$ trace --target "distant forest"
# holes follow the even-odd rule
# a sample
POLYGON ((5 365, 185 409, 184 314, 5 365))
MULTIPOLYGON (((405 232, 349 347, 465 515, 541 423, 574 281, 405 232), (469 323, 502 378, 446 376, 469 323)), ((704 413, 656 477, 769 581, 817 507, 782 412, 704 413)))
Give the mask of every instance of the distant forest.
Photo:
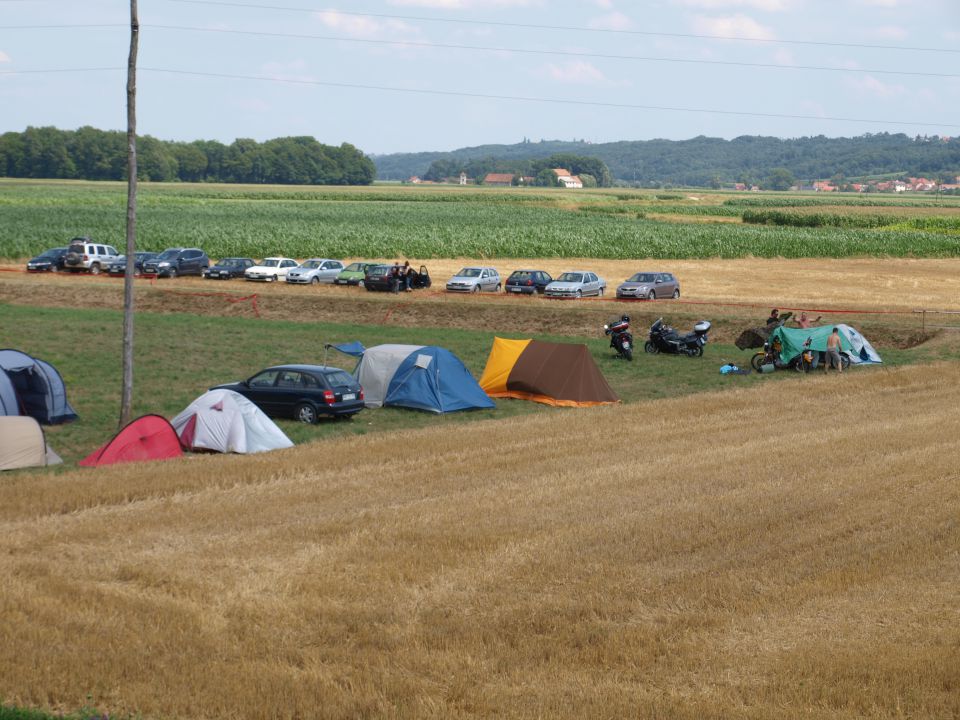
POLYGON ((593 144, 582 141, 525 141, 512 145, 487 145, 446 152, 407 153, 373 156, 379 180, 405 180, 414 175, 425 177, 434 162, 442 161, 445 168, 460 166, 506 167, 518 160, 531 160, 558 153, 569 153, 597 158, 605 163, 616 182, 645 186, 677 185, 682 186, 717 187, 734 183, 762 184, 777 171, 787 171, 803 183, 839 176, 850 178, 873 176, 954 177, 960 173, 960 139, 934 136, 910 137, 904 134, 879 133, 850 138, 807 137, 795 139, 755 136, 744 136, 729 140, 701 136, 684 141, 656 140, 593 144))
MULTIPOLYGON (((228 145, 216 141, 170 142, 143 135, 137 142, 138 178, 147 181, 166 181, 309 185, 369 185, 376 178, 374 163, 354 146, 344 143, 340 147, 324 145, 311 137, 277 138, 260 143, 251 139, 239 139, 228 145)), ((123 180, 127 174, 127 145, 125 132, 100 130, 87 126, 72 132, 51 127, 29 127, 23 132, 8 132, 0 135, 0 177, 105 180, 123 180)))

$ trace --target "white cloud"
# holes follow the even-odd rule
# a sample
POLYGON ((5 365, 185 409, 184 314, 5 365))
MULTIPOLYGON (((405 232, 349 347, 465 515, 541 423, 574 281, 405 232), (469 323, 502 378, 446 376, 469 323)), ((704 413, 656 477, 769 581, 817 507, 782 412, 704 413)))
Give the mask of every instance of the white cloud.
POLYGON ((368 39, 384 36, 395 37, 399 35, 417 35, 420 31, 415 27, 401 20, 389 19, 383 21, 373 18, 354 15, 342 14, 335 10, 327 10, 314 13, 314 17, 327 27, 338 31, 352 37, 368 39))
POLYGON ((0 62, 10 62, 11 60, 10 56, 5 53, 4 51, 0 50, 0 62))
POLYGON ((897 84, 885 83, 870 75, 866 75, 856 78, 852 77, 848 77, 844 80, 848 86, 860 95, 881 99, 891 99, 903 95, 906 91, 904 86, 897 84))
POLYGON ((589 62, 583 61, 571 61, 561 64, 548 64, 542 69, 541 73, 556 82, 566 84, 591 85, 607 85, 611 83, 602 72, 589 62))
POLYGON ((694 18, 693 24, 697 34, 709 35, 721 37, 738 37, 759 40, 770 40, 775 39, 775 35, 771 29, 762 25, 748 16, 739 14, 729 17, 712 17, 698 16, 694 18))
POLYGON ((690 7, 713 10, 736 8, 748 8, 768 12, 780 12, 788 10, 794 4, 794 0, 673 0, 674 4, 690 7))
POLYGON ((632 22, 630 18, 622 13, 615 11, 593 19, 588 23, 588 27, 596 29, 617 30, 624 30, 632 27, 632 22))

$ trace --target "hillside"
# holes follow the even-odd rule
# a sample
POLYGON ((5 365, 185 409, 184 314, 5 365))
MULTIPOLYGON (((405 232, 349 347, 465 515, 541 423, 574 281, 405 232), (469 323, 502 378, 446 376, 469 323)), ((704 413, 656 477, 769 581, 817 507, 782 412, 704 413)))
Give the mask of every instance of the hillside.
POLYGON ((777 168, 787 168, 797 179, 807 182, 841 173, 847 177, 898 174, 936 177, 941 173, 960 174, 960 140, 921 137, 911 138, 903 134, 880 133, 850 138, 828 138, 823 136, 783 139, 774 137, 744 136, 729 140, 702 136, 684 141, 661 140, 631 141, 592 144, 582 141, 556 141, 524 142, 512 145, 484 145, 445 152, 404 153, 372 156, 380 180, 405 180, 413 175, 424 175, 433 160, 454 158, 465 161, 480 158, 515 159, 541 158, 556 153, 571 153, 599 158, 605 162, 616 179, 630 182, 706 186, 717 181, 723 183, 760 181, 777 168))

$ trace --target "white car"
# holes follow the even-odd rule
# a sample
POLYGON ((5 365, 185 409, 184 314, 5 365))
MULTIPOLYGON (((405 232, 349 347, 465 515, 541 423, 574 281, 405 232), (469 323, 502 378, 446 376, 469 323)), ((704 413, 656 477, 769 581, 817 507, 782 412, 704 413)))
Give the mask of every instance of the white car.
POLYGON ((343 262, 337 260, 313 258, 303 262, 300 266, 292 269, 286 274, 286 282, 296 284, 306 284, 333 283, 344 268, 343 262))
POLYGON ((603 296, 606 286, 606 281, 589 271, 566 271, 545 287, 544 297, 567 298, 579 298, 585 296, 595 295, 599 297, 603 296))
POLYGON ((245 279, 249 281, 258 281, 273 282, 286 277, 288 271, 299 266, 295 260, 289 258, 279 257, 270 257, 264 258, 261 263, 247 269, 244 274, 245 279))
POLYGON ((488 267, 464 267, 446 283, 446 291, 451 292, 459 292, 468 293, 484 291, 499 292, 502 286, 500 275, 496 269, 488 267))

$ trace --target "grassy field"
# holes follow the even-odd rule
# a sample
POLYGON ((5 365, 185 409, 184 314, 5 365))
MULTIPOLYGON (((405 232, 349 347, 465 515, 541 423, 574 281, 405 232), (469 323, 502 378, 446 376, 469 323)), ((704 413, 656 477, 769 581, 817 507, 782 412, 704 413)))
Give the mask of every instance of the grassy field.
MULTIPOLYGON (((610 190, 578 191, 448 187, 294 188, 215 185, 141 184, 139 193, 138 240, 140 248, 158 250, 172 246, 200 246, 212 256, 289 254, 295 257, 319 256, 528 258, 533 257, 653 258, 824 257, 886 256, 897 257, 960 257, 960 200, 882 198, 835 200, 824 206, 838 227, 802 227, 741 223, 744 212, 753 212, 756 204, 728 205, 753 199, 717 194, 659 194, 610 190), (897 216, 864 225, 861 203, 897 209, 897 216)), ((121 248, 125 234, 125 186, 118 183, 7 181, 0 182, 0 208, 5 220, 0 256, 21 259, 84 234, 121 248)), ((820 203, 822 199, 774 195, 762 197, 764 209, 820 203)))
POLYGON ((0 698, 21 706, 74 708, 89 704, 111 713, 170 718, 481 718, 948 718, 960 713, 960 627, 957 623, 960 480, 956 466, 960 367, 951 365, 787 379, 777 384, 774 404, 769 385, 566 413, 486 420, 454 434, 445 425, 323 442, 253 457, 209 457, 57 475, 13 475, 0 482, 0 573, 5 578, 0 621, 0 698))

